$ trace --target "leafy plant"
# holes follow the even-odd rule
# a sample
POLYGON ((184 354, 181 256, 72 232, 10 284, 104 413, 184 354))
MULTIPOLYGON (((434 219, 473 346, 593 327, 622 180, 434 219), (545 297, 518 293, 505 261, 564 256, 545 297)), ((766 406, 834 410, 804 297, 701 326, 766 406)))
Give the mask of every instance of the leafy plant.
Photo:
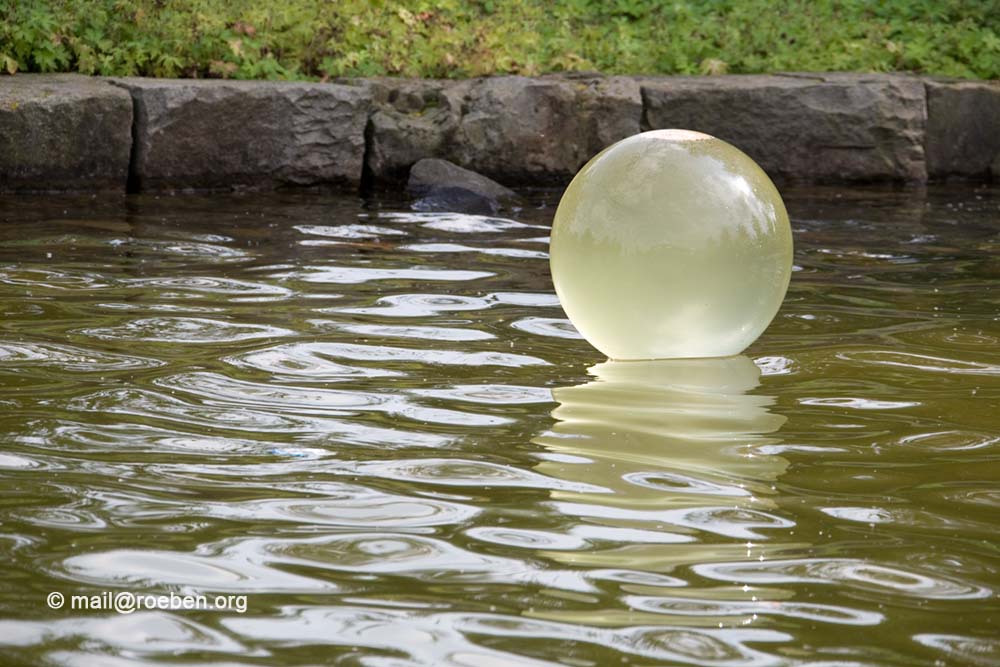
POLYGON ((1000 0, 685 0, 440 0, 284 0, 281 4, 263 0, 0 0, 0 73, 77 71, 85 74, 311 80, 374 75, 461 77, 505 73, 533 74, 569 70, 598 70, 610 73, 718 74, 799 70, 908 71, 976 78, 1000 78, 1000 0))

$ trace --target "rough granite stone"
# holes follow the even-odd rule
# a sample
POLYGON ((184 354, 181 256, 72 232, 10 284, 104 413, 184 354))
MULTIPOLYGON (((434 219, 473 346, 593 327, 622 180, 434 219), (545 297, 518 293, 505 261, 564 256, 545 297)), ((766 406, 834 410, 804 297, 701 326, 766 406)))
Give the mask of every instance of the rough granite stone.
POLYGON ((51 75, 20 74, 0 77, 0 192, 37 191, 125 191, 131 146, 132 103, 128 94, 103 80, 77 75, 51 75))
POLYGON ((463 99, 471 84, 466 81, 425 80, 379 78, 359 81, 370 89, 375 109, 369 124, 366 163, 366 177, 376 183, 392 185, 405 183, 411 166, 422 158, 445 156, 449 154, 448 147, 461 118, 463 99))
POLYGON ((462 117, 452 143, 449 159, 475 171, 513 183, 533 184, 546 183, 566 183, 591 158, 610 144, 640 131, 642 108, 640 90, 635 81, 624 77, 591 78, 553 77, 527 78, 514 76, 481 79, 471 89, 465 101, 462 117))
POLYGON ((135 104, 135 147, 131 173, 132 187, 142 190, 270 188, 284 186, 335 185, 357 187, 361 182, 365 145, 364 132, 370 107, 369 92, 362 87, 317 83, 199 80, 173 80, 128 78, 114 80, 131 94, 135 104))
POLYGON ((638 84, 629 77, 578 76, 550 76, 535 78, 511 76, 484 78, 454 82, 380 79, 369 82, 377 109, 371 120, 367 168, 374 182, 401 182, 411 165, 425 156, 446 159, 477 172, 512 183, 529 184, 565 183, 595 154, 612 143, 640 131, 642 103, 638 84))
POLYGON ((989 177, 991 171, 994 180, 1000 180, 1000 174, 995 166, 1000 158, 1000 81, 925 80, 928 115, 926 135, 927 169, 930 179, 945 179, 951 177, 982 179, 989 177))
POLYGON ((787 181, 824 182, 923 181, 927 177, 924 150, 926 111, 923 81, 909 75, 837 74, 743 75, 719 77, 665 77, 640 79, 644 102, 644 129, 681 128, 706 132, 732 143, 758 162, 774 178, 787 181))

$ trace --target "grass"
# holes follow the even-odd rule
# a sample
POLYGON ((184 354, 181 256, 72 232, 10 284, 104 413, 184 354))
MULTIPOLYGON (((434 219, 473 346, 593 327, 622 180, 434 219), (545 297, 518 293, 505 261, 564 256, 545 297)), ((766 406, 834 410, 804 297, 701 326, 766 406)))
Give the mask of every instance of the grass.
POLYGON ((597 70, 607 73, 692 74, 752 73, 778 71, 907 71, 972 78, 1000 78, 1000 0, 691 0, 687 2, 655 2, 651 0, 446 0, 439 2, 396 0, 0 0, 0 71, 71 72, 106 75, 324 80, 332 77, 386 75, 457 78, 501 73, 536 74, 558 71, 597 70))

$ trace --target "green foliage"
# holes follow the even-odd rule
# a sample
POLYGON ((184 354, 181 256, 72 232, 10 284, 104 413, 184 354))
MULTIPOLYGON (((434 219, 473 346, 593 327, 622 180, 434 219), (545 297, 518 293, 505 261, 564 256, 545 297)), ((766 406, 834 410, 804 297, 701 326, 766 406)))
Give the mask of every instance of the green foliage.
POLYGON ((1000 78, 1000 0, 695 0, 671 2, 644 0, 288 0, 279 3, 265 0, 0 0, 0 71, 75 71, 88 74, 271 79, 324 79, 332 77, 384 75, 462 77, 499 73, 533 74, 567 70, 598 70, 609 73, 655 73, 708 74, 783 71, 912 71, 972 78, 1000 78))

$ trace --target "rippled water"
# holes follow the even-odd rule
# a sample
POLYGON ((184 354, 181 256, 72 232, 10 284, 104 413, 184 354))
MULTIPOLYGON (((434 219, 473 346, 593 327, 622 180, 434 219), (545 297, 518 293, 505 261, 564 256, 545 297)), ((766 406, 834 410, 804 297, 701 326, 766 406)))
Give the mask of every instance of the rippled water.
POLYGON ((925 192, 790 190, 786 194, 796 236, 796 270, 785 305, 770 329, 745 355, 728 359, 608 363, 576 335, 553 296, 545 252, 554 194, 543 194, 514 220, 405 211, 400 205, 312 195, 98 199, 0 199, 0 550, 0 652, 3 664, 118 665, 573 665, 1000 665, 1000 289, 1000 190, 948 189, 925 192), (48 594, 95 595, 108 592, 246 595, 246 613, 233 609, 106 611, 49 608, 48 594))

